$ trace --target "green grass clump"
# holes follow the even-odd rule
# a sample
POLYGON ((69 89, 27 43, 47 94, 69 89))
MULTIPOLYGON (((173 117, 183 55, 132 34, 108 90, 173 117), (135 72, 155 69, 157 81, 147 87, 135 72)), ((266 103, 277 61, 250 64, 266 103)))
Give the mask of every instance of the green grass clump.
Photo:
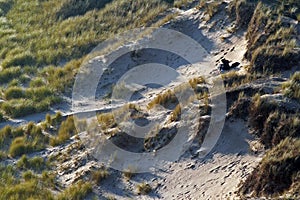
POLYGON ((0 73, 0 84, 7 83, 11 80, 15 78, 18 78, 22 73, 22 72, 20 67, 12 67, 10 68, 1 70, 0 73))
POLYGON ((33 65, 35 62, 33 53, 28 51, 23 51, 25 52, 21 52, 18 54, 6 56, 5 60, 2 62, 2 66, 5 68, 8 68, 14 66, 21 66, 23 67, 29 65, 33 65))
POLYGON ((152 109, 156 105, 161 105, 165 107, 169 105, 170 104, 176 103, 177 102, 177 98, 175 94, 170 90, 169 90, 165 92, 156 96, 148 105, 148 109, 152 109))
POLYGON ((37 171, 41 171, 42 170, 46 167, 46 163, 42 157, 37 157, 37 156, 30 159, 28 159, 26 155, 24 155, 18 160, 17 164, 17 167, 23 169, 29 169, 37 171))
POLYGON ((45 86, 45 81, 40 77, 38 77, 30 81, 30 88, 33 88, 45 86))
POLYGON ((25 137, 16 137, 12 142, 9 149, 9 153, 12 157, 16 157, 24 154, 32 152, 36 149, 37 150, 33 144, 28 141, 27 140, 25 137))
POLYGON ((0 199, 12 200, 19 199, 41 199, 54 200, 53 194, 46 188, 41 186, 38 182, 39 181, 30 179, 27 181, 12 185, 6 185, 6 187, 0 187, 0 199))
POLYGON ((10 200, 23 199, 41 199, 52 200, 56 199, 50 190, 46 186, 41 178, 40 180, 39 177, 31 171, 25 171, 21 177, 19 171, 15 167, 11 166, 4 166, 0 165, 0 199, 10 200))
POLYGON ((56 175, 54 173, 46 171, 43 171, 41 176, 41 180, 46 186, 54 189, 55 187, 56 182, 55 178, 56 180, 56 175))
POLYGON ((141 183, 136 186, 137 190, 137 194, 145 195, 150 193, 152 190, 151 186, 147 183, 143 182, 145 183, 141 183))
POLYGON ((22 88, 18 87, 14 86, 16 87, 11 87, 6 90, 5 91, 4 96, 6 100, 16 99, 23 98, 25 97, 25 93, 22 88))
POLYGON ((92 185, 89 183, 84 183, 81 181, 80 181, 74 185, 71 186, 65 190, 59 195, 58 194, 57 200, 79 200, 83 199, 89 194, 92 192, 92 185))
POLYGON ((0 151, 0 161, 4 160, 8 157, 7 156, 6 152, 2 151, 0 151))
MULTIPOLYGON (((288 137, 282 141, 276 146, 266 154, 259 165, 246 180, 242 184, 239 190, 240 195, 242 196, 251 194, 252 197, 272 197, 274 198, 282 195, 289 190, 293 190, 293 187, 296 187, 296 183, 297 179, 294 178, 299 174, 300 154, 300 138, 294 139, 288 137)), ((299 193, 295 192, 296 198, 299 197, 299 193)))
POLYGON ((21 155, 43 149, 47 145, 49 140, 48 136, 44 135, 40 127, 31 122, 26 126, 22 126, 14 128, 10 126, 6 126, 0 130, 0 148, 5 151, 9 151, 8 152, 12 157, 16 157, 21 155))
POLYGON ((101 182, 101 181, 105 179, 109 176, 109 171, 108 173, 107 169, 101 169, 93 171, 91 177, 93 181, 97 184, 101 182))
POLYGON ((23 180, 24 179, 26 181, 33 180, 31 179, 36 179, 36 178, 35 174, 31 173, 33 172, 29 170, 22 173, 23 180))
POLYGON ((291 78, 291 79, 282 85, 282 87, 284 90, 284 94, 289 97, 298 100, 300 103, 300 72, 296 72, 291 78))
POLYGON ((0 110, 0 123, 6 121, 6 120, 2 112, 0 110))
MULTIPOLYGON (((6 114, 11 117, 16 118, 36 113, 44 112, 49 110, 50 106, 56 103, 60 102, 60 98, 55 96, 45 97, 47 98, 39 97, 38 95, 31 99, 23 99, 25 98, 17 99, 12 99, 8 101, 6 101, 1 104, 1 108, 5 113, 6 114), (42 101, 39 101, 37 100, 41 100, 42 101)), ((37 91, 40 92, 45 92, 43 91, 37 91)))
POLYGON ((21 127, 17 128, 12 128, 12 127, 8 125, 4 127, 0 130, 0 146, 2 149, 6 149, 6 146, 9 144, 10 140, 16 137, 24 136, 23 135, 24 131, 23 130, 21 127))
POLYGON ((181 112, 181 108, 180 104, 178 104, 173 111, 172 111, 170 120, 173 122, 176 121, 180 120, 181 112))
POLYGON ((56 146, 61 144, 65 142, 70 139, 70 137, 78 133, 77 132, 74 122, 73 116, 69 116, 66 120, 62 122, 58 131, 58 135, 53 138, 50 139, 50 145, 52 146, 56 146))

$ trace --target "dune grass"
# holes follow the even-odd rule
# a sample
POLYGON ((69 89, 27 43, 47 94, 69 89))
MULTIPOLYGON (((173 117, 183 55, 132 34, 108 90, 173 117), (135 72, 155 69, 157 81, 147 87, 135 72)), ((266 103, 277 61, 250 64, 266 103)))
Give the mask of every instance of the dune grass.
POLYGON ((25 2, 21 0, 9 0, 0 2, 0 56, 2 69, 0 72, 0 84, 18 87, 20 83, 31 88, 30 96, 24 94, 26 89, 14 88, 8 88, 5 96, 6 102, 2 103, 1 108, 5 114, 11 117, 21 117, 30 114, 49 110, 52 105, 59 102, 58 97, 62 93, 71 94, 71 88, 73 84, 76 73, 85 55, 89 53, 95 46, 106 39, 113 37, 114 35, 136 27, 146 26, 158 22, 161 14, 173 5, 173 1, 160 0, 156 0, 149 2, 145 0, 127 0, 83 1, 65 0, 58 2, 54 0, 46 1, 41 1, 29 0, 25 2), (51 91, 46 93, 39 93, 36 88, 42 87, 47 85, 47 89, 51 91))
POLYGON ((246 58, 251 61, 251 64, 254 71, 265 72, 277 72, 291 68, 298 63, 300 57, 299 44, 297 44, 297 32, 294 26, 290 24, 286 25, 284 19, 286 17, 290 17, 296 19, 289 10, 300 6, 298 1, 291 0, 289 1, 281 1, 275 2, 271 5, 261 2, 258 3, 255 10, 249 25, 246 37, 248 40, 248 49, 245 55, 246 58))
POLYGON ((137 194, 142 195, 146 195, 152 191, 152 187, 147 183, 143 182, 144 183, 140 183, 136 185, 137 193, 137 194))
POLYGON ((0 50, 3 59, 2 67, 7 68, 13 66, 35 65, 40 66, 48 65, 52 64, 56 65, 63 61, 79 58, 86 54, 101 41, 111 36, 110 34, 119 32, 136 27, 139 27, 146 24, 170 6, 166 1, 156 0, 149 2, 144 0, 130 1, 121 0, 113 1, 97 1, 73 2, 70 0, 65 0, 58 2, 53 0, 47 1, 40 1, 30 0, 25 2, 21 0, 15 0, 5 16, 7 18, 6 25, 11 28, 15 34, 12 38, 7 34, 3 35, 0 41, 1 47, 7 47, 8 51, 0 50))
POLYGON ((300 103, 300 72, 297 72, 293 74, 293 75, 290 79, 290 80, 283 84, 282 87, 284 91, 284 94, 289 97, 298 100, 300 103))
POLYGON ((71 186, 65 190, 60 194, 58 196, 56 199, 59 200, 67 200, 72 199, 77 200, 84 199, 88 194, 92 192, 92 185, 89 183, 85 183, 82 181, 80 181, 75 184, 71 186))
POLYGON ((59 128, 58 133, 56 136, 50 139, 50 145, 52 146, 56 146, 65 143, 68 139, 69 141, 70 137, 77 134, 77 131, 74 122, 73 116, 68 116, 66 120, 62 122, 59 128))
POLYGON ((99 169, 94 171, 93 170, 91 177, 92 180, 97 184, 99 184, 102 180, 106 179, 109 175, 109 173, 107 169, 99 169))
POLYGON ((265 155, 259 165, 245 181, 241 187, 240 187, 239 191, 242 196, 251 194, 252 197, 265 196, 271 197, 276 198, 274 197, 284 196, 285 193, 289 194, 289 190, 294 191, 290 196, 293 197, 293 196, 297 199, 296 183, 297 179, 295 179, 299 173, 299 168, 300 142, 300 138, 294 139, 287 137, 265 155))

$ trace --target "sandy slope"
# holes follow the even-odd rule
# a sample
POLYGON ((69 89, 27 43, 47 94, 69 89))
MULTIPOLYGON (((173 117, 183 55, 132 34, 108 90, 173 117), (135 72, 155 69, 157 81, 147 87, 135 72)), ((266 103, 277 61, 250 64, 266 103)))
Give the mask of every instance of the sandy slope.
POLYGON ((226 123, 221 136, 213 151, 204 159, 200 160, 197 159, 193 160, 188 159, 172 165, 165 175, 165 179, 161 182, 161 186, 157 190, 158 194, 164 199, 234 199, 234 193, 240 181, 244 179, 253 169, 254 166, 260 161, 260 157, 251 153, 248 142, 254 139, 250 137, 244 122, 245 121, 238 120, 226 123))
MULTIPOLYGON (((170 163, 166 171, 148 175, 143 174, 136 176, 151 182, 150 183, 155 190, 148 196, 134 196, 131 192, 128 196, 135 199, 206 199, 233 199, 235 191, 238 185, 251 171, 262 157, 251 153, 248 142, 253 140, 248 133, 246 123, 240 120, 232 121, 227 120, 221 135, 215 147, 209 155, 202 159, 186 157, 175 163, 170 163)), ((200 43, 213 57, 214 66, 216 67, 220 59, 224 57, 234 62, 238 61, 243 66, 247 64, 242 58, 246 48, 246 43, 243 32, 232 35, 226 29, 232 27, 232 23, 225 17, 227 13, 221 12, 208 22, 203 21, 204 14, 194 9, 186 11, 179 11, 179 15, 173 22, 165 24, 165 27, 180 31, 190 36, 200 43), (226 36, 224 41, 222 36, 226 36)), ((129 188, 134 189, 134 181, 125 184, 129 185, 120 187, 118 180, 109 180, 108 183, 103 183, 103 187, 99 188, 100 193, 105 195, 109 194, 117 197, 117 199, 128 199, 125 191, 129 188)), ((135 65, 136 61, 126 56, 120 63, 116 63, 115 71, 110 74, 111 79, 100 83, 101 95, 105 95, 105 91, 109 91, 109 84, 113 84, 112 79, 118 79, 122 74, 121 72, 127 69, 126 67, 135 65)), ((81 110, 76 110, 76 112, 83 112, 87 110, 100 109, 107 109, 107 102, 89 102, 89 100, 81 102, 83 106, 81 110)), ((178 68, 178 72, 182 73, 191 77, 199 75, 196 69, 190 66, 183 65, 178 68)), ((142 94, 146 97, 150 98, 163 91, 162 89, 147 88, 142 94)), ((178 66, 181 61, 176 58, 171 56, 164 61, 166 65, 171 65, 178 66)), ((26 118, 20 122, 33 121, 39 121, 44 119, 44 114, 38 114, 31 117, 26 118)), ((154 57, 164 59, 164 55, 151 54, 151 51, 148 57, 154 57)), ((169 85, 171 88, 181 83, 177 80, 169 85)), ((212 75, 218 75, 219 73, 215 68, 211 68, 212 75)), ((66 115, 75 112, 67 109, 64 105, 62 110, 66 110, 66 115)), ((134 103, 144 103, 143 99, 134 101, 134 103)), ((237 68, 240 73, 244 72, 242 67, 237 68)), ((65 177, 60 177, 63 179, 72 176, 72 174, 65 177)), ((13 125, 19 121, 12 121, 13 125)), ((57 151, 53 149, 50 151, 57 151)))
MULTIPOLYGON (((161 176, 165 177, 160 183, 156 191, 159 198, 168 199, 235 199, 235 192, 240 181, 244 179, 253 169, 257 165, 261 158, 260 156, 252 154, 249 147, 249 142, 255 140, 249 135, 247 127, 245 122, 241 120, 227 120, 221 135, 215 147, 209 155, 204 159, 185 159, 175 163, 171 164, 169 170, 161 176)), ((215 48, 210 49, 210 52, 215 55, 214 60, 218 60, 223 57, 234 62, 239 61, 243 67, 247 64, 242 58, 246 50, 246 42, 243 32, 232 35, 225 30, 233 25, 226 20, 225 13, 218 13, 212 20, 217 23, 207 23, 202 20, 203 15, 193 9, 184 12, 180 14, 180 19, 194 25, 196 29, 189 34, 194 35, 197 31, 213 43, 215 48), (225 40, 220 38, 225 35, 225 40)), ((243 68, 239 66, 239 73, 244 73, 243 68)), ((213 68, 212 73, 217 73, 213 68)))
MULTIPOLYGON (((156 188, 150 195, 137 197, 129 195, 131 198, 121 195, 116 195, 117 199, 172 199, 176 200, 179 199, 236 199, 235 192, 239 184, 253 169, 261 159, 261 155, 257 155, 251 152, 249 145, 250 141, 256 141, 250 135, 245 121, 231 119, 226 121, 224 128, 215 148, 203 159, 187 157, 183 158, 175 163, 169 163, 167 171, 159 172, 149 175, 137 175, 144 180, 149 181, 153 188, 156 188)), ((234 62, 239 61, 242 65, 236 69, 240 73, 244 73, 243 66, 247 65, 247 62, 243 60, 243 56, 246 50, 246 43, 243 32, 232 35, 225 30, 233 25, 227 21, 225 13, 218 13, 213 20, 207 23, 202 20, 203 14, 193 9, 180 13, 179 17, 174 21, 165 25, 165 26, 182 32, 197 40, 206 50, 212 54, 215 61, 215 66, 217 66, 219 60, 224 57, 234 62), (220 39, 222 35, 226 35, 226 40, 220 39)), ((198 73, 191 68, 182 66, 178 71, 192 76, 198 73)), ((135 179, 128 183, 130 188, 134 190, 135 179)), ((216 69, 212 68, 212 74, 218 75, 219 73, 216 69)), ((115 192, 107 192, 112 195, 115 192)))

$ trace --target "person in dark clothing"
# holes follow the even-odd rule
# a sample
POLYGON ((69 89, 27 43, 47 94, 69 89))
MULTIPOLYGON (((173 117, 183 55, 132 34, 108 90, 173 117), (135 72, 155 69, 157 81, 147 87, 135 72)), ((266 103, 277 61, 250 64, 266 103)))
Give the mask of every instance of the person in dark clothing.
POLYGON ((240 65, 240 63, 238 62, 236 62, 231 65, 230 64, 229 65, 230 61, 224 58, 221 60, 222 64, 220 64, 219 69, 220 70, 222 71, 227 70, 231 70, 229 69, 234 68, 240 65))
POLYGON ((222 70, 229 70, 230 68, 230 64, 229 66, 230 61, 224 58, 220 61, 223 63, 219 66, 220 70, 224 71, 222 70))

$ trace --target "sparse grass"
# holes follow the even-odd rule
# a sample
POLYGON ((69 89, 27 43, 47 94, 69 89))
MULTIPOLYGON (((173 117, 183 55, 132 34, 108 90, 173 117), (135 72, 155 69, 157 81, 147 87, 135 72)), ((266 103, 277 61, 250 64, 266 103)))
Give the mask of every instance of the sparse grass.
POLYGON ((141 183, 136 186, 137 192, 137 194, 141 195, 145 195, 149 194, 152 190, 152 188, 149 184, 144 182, 145 183, 141 183))
POLYGON ((188 6, 189 4, 194 2, 194 0, 175 0, 174 3, 174 7, 178 8, 182 8, 188 6))
POLYGON ((58 135, 53 138, 50 139, 50 145, 52 146, 56 146, 61 144, 65 142, 70 139, 70 137, 77 134, 77 131, 74 122, 73 116, 69 116, 66 120, 62 122, 58 131, 58 135))
MULTIPOLYGON (((293 187, 296 187, 295 177, 299 174, 299 168, 300 142, 299 138, 293 139, 288 137, 282 141, 265 155, 258 167, 252 172, 242 184, 239 190, 241 196, 252 194, 252 197, 257 197, 261 196, 270 197, 277 197, 283 194, 289 190, 293 190, 293 187)), ((295 191, 296 196, 298 195, 295 191)))
MULTIPOLYGON (((294 27, 290 26, 288 27, 284 25, 284 21, 282 17, 289 15, 286 11, 289 9, 279 2, 276 3, 272 6, 267 6, 263 3, 259 2, 255 10, 247 31, 248 47, 245 57, 251 61, 252 69, 253 71, 266 72, 278 72, 284 70, 289 69, 294 66, 298 62, 300 53, 299 46, 296 41, 297 39, 297 32, 294 27)), ((293 8, 297 2, 289 2, 288 7, 293 8)))
POLYGON ((8 185, 5 187, 0 187, 0 199, 12 200, 17 199, 41 199, 54 200, 54 198, 52 194, 47 188, 43 187, 39 184, 37 180, 27 180, 29 181, 19 183, 14 185, 8 185))
POLYGON ((204 84, 206 83, 205 79, 201 76, 197 77, 196 77, 189 80, 189 83, 193 89, 197 92, 197 86, 200 84, 204 84))
POLYGON ((4 160, 8 157, 7 156, 6 152, 2 151, 0 151, 0 161, 4 160))
POLYGON ((261 75, 257 73, 250 73, 240 75, 237 71, 230 71, 226 73, 221 75, 224 82, 225 87, 230 88, 235 88, 243 84, 245 84, 257 79, 260 77, 261 77, 261 75))
POLYGON ((270 116, 268 115, 276 110, 277 110, 278 106, 276 102, 271 102, 264 98, 261 98, 260 94, 256 94, 252 99, 249 110, 249 122, 252 128, 256 131, 258 135, 261 135, 263 132, 264 127, 264 123, 267 119, 270 116))
POLYGON ((17 167, 23 169, 31 169, 37 171, 42 171, 45 167, 46 169, 46 163, 42 157, 34 157, 30 159, 28 159, 26 155, 23 155, 19 160, 17 163, 17 167))
POLYGON ((129 166, 128 168, 123 170, 123 176, 125 179, 126 180, 130 180, 134 175, 136 171, 134 168, 135 167, 129 166))
POLYGON ((0 122, 2 122, 6 121, 6 120, 2 112, 0 110, 0 122))
POLYGON ((229 116, 234 116, 232 117, 240 118, 246 120, 248 118, 249 112, 250 102, 250 98, 246 96, 245 96, 244 92, 240 92, 238 98, 232 105, 229 110, 229 116))
POLYGON ((22 126, 14 128, 10 126, 6 126, 0 130, 0 148, 5 151, 9 151, 7 152, 13 157, 19 156, 24 154, 43 149, 48 142, 48 136, 45 136, 42 132, 41 128, 37 126, 33 123, 30 123, 26 126, 22 126))
POLYGON ((177 99, 175 95, 171 90, 167 90, 167 91, 163 93, 156 96, 148 105, 148 109, 152 109, 156 105, 161 105, 166 107, 167 106, 170 104, 173 104, 177 102, 177 99))
POLYGON ((170 120, 173 122, 176 121, 180 120, 181 112, 181 108, 180 104, 178 104, 173 111, 172 111, 170 120))
POLYGON ((197 8, 199 9, 203 9, 205 12, 206 16, 205 20, 207 21, 209 20, 219 11, 220 1, 214 1, 208 2, 204 0, 201 0, 198 5, 197 8))
POLYGON ((93 171, 91 177, 93 181, 97 184, 99 184, 102 180, 106 179, 109 175, 109 173, 107 169, 101 169, 93 171))
POLYGON ((57 200, 79 200, 83 199, 89 194, 92 192, 92 185, 89 183, 85 183, 81 181, 80 181, 75 184, 71 186, 65 190, 60 194, 58 195, 57 200))
POLYGON ((106 129, 115 127, 117 125, 115 120, 114 115, 113 113, 105 113, 97 115, 98 123, 99 121, 102 130, 106 130, 106 129))
POLYGON ((229 14, 231 15, 235 15, 236 19, 237 26, 240 28, 244 28, 248 26, 249 22, 250 22, 254 12, 255 8, 257 4, 257 1, 245 0, 235 0, 231 2, 230 1, 229 9, 232 13, 229 14))
POLYGON ((249 123, 254 130, 254 133, 260 137, 261 144, 262 142, 267 148, 271 148, 279 143, 287 137, 299 137, 300 129, 300 120, 298 114, 286 113, 285 109, 281 109, 276 102, 268 99, 269 98, 262 98, 258 93, 252 98, 252 102, 250 106, 249 113, 249 123))
POLYGON ((31 173, 33 172, 29 170, 24 172, 23 171, 22 176, 25 181, 29 181, 37 178, 36 177, 33 173, 31 173))
POLYGON ((282 85, 282 87, 284 90, 284 94, 289 97, 292 98, 297 99, 300 103, 300 72, 296 72, 291 78, 291 79, 282 85))
POLYGON ((16 157, 27 153, 33 152, 33 151, 37 150, 33 144, 28 141, 25 137, 16 137, 12 142, 9 148, 9 153, 12 157, 16 157))
POLYGON ((22 73, 21 68, 19 67, 12 67, 10 68, 1 70, 0 73, 0 84, 8 83, 10 81, 15 78, 18 78, 22 73))

